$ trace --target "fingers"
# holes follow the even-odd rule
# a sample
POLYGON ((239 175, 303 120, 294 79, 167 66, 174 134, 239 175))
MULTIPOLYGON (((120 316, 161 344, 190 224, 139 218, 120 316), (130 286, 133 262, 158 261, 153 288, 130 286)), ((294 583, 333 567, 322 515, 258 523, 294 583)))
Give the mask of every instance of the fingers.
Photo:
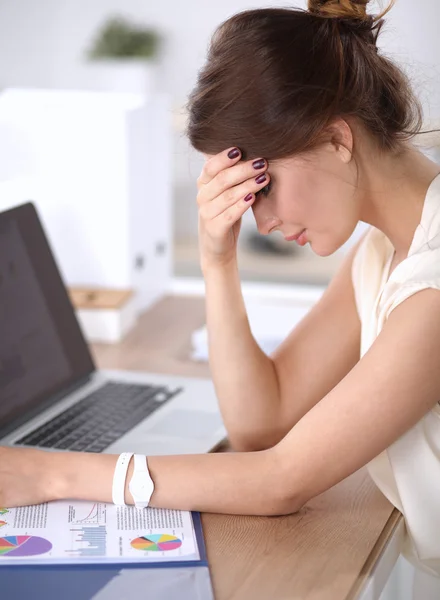
POLYGON ((237 215, 241 216, 253 202, 258 191, 267 186, 270 180, 270 175, 266 172, 256 176, 226 190, 211 202, 202 202, 199 208, 200 215, 203 219, 210 220, 222 215, 229 223, 232 215, 237 215))
POLYGON ((241 151, 237 148, 233 147, 213 156, 209 159, 206 162, 197 181, 198 187, 205 185, 211 181, 215 176, 223 170, 237 163, 241 157, 241 151))
POLYGON ((249 179, 253 179, 267 170, 267 161, 261 158, 250 161, 240 161, 241 152, 237 148, 234 154, 234 149, 229 149, 214 156, 207 160, 197 181, 198 189, 197 201, 199 206, 211 201, 218 197, 232 187, 237 185, 249 179), (240 152, 237 156, 236 152, 240 152), (229 158, 232 154, 233 158, 229 158))
POLYGON ((240 161, 241 154, 238 148, 232 148, 208 158, 197 181, 198 187, 197 201, 199 208, 199 216, 205 229, 213 239, 226 239, 233 225, 238 221, 254 202, 257 194, 261 189, 267 186, 270 180, 270 176, 267 170, 268 165, 266 160, 262 158, 249 161, 240 161))
POLYGON ((209 228, 212 236, 220 238, 226 235, 230 231, 232 227, 244 214, 252 205, 255 199, 255 194, 249 193, 247 197, 241 199, 225 210, 214 218, 205 218, 200 214, 201 218, 209 222, 209 228))

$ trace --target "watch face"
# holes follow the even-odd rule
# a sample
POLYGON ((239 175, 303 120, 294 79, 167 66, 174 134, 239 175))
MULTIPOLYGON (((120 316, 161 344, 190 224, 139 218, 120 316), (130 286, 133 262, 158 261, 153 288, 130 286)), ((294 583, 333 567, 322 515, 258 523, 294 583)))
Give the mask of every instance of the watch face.
POLYGON ((135 479, 133 482, 133 479, 129 487, 132 494, 137 496, 139 495, 145 497, 148 493, 150 497, 154 487, 151 482, 143 480, 141 481, 135 479))

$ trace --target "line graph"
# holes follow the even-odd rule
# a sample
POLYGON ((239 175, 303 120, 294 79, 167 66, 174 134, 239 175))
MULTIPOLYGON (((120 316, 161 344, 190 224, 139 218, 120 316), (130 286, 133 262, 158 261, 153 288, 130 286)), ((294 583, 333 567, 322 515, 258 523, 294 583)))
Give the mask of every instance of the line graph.
POLYGON ((78 519, 78 523, 93 522, 97 521, 98 513, 98 508, 97 503, 95 503, 89 513, 86 517, 82 519, 78 519))
POLYGON ((84 507, 84 512, 81 511, 82 506, 77 505, 74 507, 70 505, 69 518, 69 523, 80 525, 104 525, 106 522, 106 504, 96 503, 91 506, 88 502, 86 507, 84 507))

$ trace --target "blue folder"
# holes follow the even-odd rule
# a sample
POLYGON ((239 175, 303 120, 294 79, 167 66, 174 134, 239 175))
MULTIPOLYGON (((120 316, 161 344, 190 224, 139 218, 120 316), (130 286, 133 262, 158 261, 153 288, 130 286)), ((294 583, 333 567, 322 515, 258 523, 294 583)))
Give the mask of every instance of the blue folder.
POLYGON ((1 597, 10 600, 157 600, 213 600, 213 596, 201 522, 200 513, 194 511, 192 515, 200 557, 199 560, 152 563, 139 563, 75 565, 40 565, 28 566, 10 563, 1 567, 0 574, 1 597))

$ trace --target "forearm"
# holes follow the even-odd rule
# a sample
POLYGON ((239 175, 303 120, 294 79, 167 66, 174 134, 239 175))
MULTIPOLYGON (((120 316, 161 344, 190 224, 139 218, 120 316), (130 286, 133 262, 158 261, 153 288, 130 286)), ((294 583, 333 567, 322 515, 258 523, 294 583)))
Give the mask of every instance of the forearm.
MULTIPOLYGON (((298 509, 294 499, 285 496, 279 471, 280 465, 275 452, 269 450, 253 453, 228 453, 148 457, 148 467, 156 488, 149 503, 152 507, 230 514, 263 515, 288 514, 298 509)), ((93 501, 112 502, 112 484, 117 455, 82 453, 52 453, 50 457, 50 472, 55 491, 54 497, 60 499, 68 498, 93 501)), ((131 460, 127 474, 125 500, 129 504, 133 504, 133 499, 127 488, 134 468, 131 460)))
POLYGON ((280 413, 280 401, 277 377, 273 361, 263 352, 252 335, 247 316, 241 288, 237 266, 235 262, 226 267, 205 270, 204 274, 206 287, 206 313, 208 336, 210 368, 219 401, 222 414, 232 445, 238 449, 261 449, 272 445, 277 439, 278 422, 280 413), (259 447, 253 446, 252 440, 259 440, 259 447))

